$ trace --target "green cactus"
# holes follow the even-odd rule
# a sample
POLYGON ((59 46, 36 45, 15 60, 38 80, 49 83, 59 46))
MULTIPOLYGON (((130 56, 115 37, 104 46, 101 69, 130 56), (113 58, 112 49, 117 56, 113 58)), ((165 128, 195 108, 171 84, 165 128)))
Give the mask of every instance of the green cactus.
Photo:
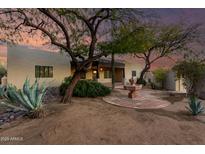
POLYGON ((42 99, 46 92, 46 89, 45 84, 41 84, 43 85, 40 87, 38 81, 36 80, 33 85, 30 85, 30 83, 28 79, 26 79, 24 83, 23 88, 18 90, 15 86, 11 85, 8 85, 6 93, 4 93, 4 98, 5 98, 2 103, 3 104, 9 107, 16 109, 25 111, 30 115, 33 117, 38 117, 39 113, 39 110, 41 113, 42 109, 42 99))
POLYGON ((196 116, 197 115, 204 112, 204 108, 201 104, 201 103, 195 96, 191 96, 189 99, 189 106, 187 108, 192 114, 192 115, 196 116))

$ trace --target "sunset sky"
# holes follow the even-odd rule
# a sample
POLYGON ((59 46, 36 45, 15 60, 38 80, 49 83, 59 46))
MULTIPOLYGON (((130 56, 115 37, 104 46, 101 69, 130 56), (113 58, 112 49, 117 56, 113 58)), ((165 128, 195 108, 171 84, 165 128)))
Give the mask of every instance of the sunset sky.
MULTIPOLYGON (((142 10, 146 13, 150 13, 155 14, 161 18, 161 21, 167 24, 175 23, 183 21, 187 23, 204 23, 205 25, 205 9, 144 9, 142 10)), ((38 39, 40 38, 35 36, 31 37, 26 37, 26 35, 25 34, 25 39, 23 43, 22 44, 30 46, 30 45, 33 46, 43 48, 45 49, 46 48, 42 46, 42 42, 45 42, 41 39, 38 39)), ((4 47, 0 47, 0 61, 1 63, 5 63, 6 59, 6 48, 4 47)), ((160 60, 157 65, 161 65, 163 66, 167 65, 165 64, 162 59, 160 63, 160 60)), ((203 31, 202 32, 203 34, 203 31)))

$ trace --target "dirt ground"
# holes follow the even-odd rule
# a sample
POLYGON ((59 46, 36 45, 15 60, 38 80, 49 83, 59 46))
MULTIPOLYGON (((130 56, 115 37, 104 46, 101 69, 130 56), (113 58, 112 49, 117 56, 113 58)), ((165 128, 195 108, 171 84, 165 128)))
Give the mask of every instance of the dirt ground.
POLYGON ((169 100, 172 104, 166 108, 154 110, 137 110, 114 106, 106 103, 100 98, 73 98, 73 104, 66 104, 51 103, 46 106, 49 114, 44 119, 20 119, 7 125, 4 125, 0 130, 0 144, 205 144, 205 115, 201 115, 196 117, 192 117, 185 108, 186 100, 179 96, 170 95, 157 91, 153 91, 153 95, 158 95, 163 99, 169 100), (11 140, 1 140, 7 137, 11 140), (12 137, 16 137, 16 140, 13 139, 12 137))

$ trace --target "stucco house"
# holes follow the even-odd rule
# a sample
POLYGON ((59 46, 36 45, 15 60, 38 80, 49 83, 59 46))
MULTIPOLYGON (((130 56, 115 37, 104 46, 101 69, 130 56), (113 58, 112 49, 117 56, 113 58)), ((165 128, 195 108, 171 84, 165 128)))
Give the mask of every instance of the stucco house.
MULTIPOLYGON (((74 67, 72 65, 71 58, 65 53, 55 52, 51 52, 35 48, 25 46, 21 46, 7 46, 7 61, 6 59, 7 65, 7 79, 8 83, 16 85, 19 88, 21 88, 26 78, 28 78, 33 82, 36 78, 41 82, 45 81, 48 86, 59 86, 65 77, 72 75, 74 71, 74 67)), ((88 79, 92 79, 102 83, 111 83, 111 62, 109 58, 101 58, 100 60, 94 61, 92 66, 86 74, 82 78, 88 79)), ((127 82, 131 77, 138 78, 141 70, 141 66, 137 63, 130 62, 125 60, 116 60, 115 65, 115 72, 116 82, 123 82, 121 83, 127 82)))
POLYGON ((164 85, 166 90, 176 91, 179 92, 186 93, 186 90, 183 84, 183 78, 177 79, 176 74, 175 72, 171 71, 169 71, 166 75, 165 85, 164 85))
MULTIPOLYGON (((28 78, 33 82, 37 79, 41 82, 45 81, 49 87, 58 86, 62 83, 64 78, 73 74, 74 72, 74 68, 72 65, 71 58, 66 53, 60 52, 56 52, 39 49, 26 46, 13 46, 1 47, 0 53, 1 63, 7 67, 7 82, 15 85, 19 88, 21 88, 26 78, 28 78), (2 49, 4 51, 2 54, 2 49)), ((142 67, 142 63, 135 59, 133 60, 130 58, 117 58, 115 62, 115 74, 116 82, 120 82, 124 84, 129 82, 129 79, 133 77, 135 80, 139 77, 142 67)), ((93 62, 92 66, 86 74, 81 78, 88 79, 92 79, 102 83, 111 83, 111 58, 102 58, 93 62)), ((182 92, 186 92, 186 91, 182 83, 182 79, 177 80, 174 72, 170 71, 167 75, 165 86, 165 89, 168 90, 182 92)), ((146 80, 152 78, 151 71, 146 74, 146 80)), ((204 89, 200 87, 199 93, 205 93, 200 91, 204 89)))

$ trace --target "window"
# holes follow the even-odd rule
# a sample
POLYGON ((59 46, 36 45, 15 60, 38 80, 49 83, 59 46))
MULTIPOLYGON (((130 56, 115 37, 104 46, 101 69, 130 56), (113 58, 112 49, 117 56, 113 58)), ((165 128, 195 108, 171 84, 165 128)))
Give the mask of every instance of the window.
POLYGON ((111 71, 107 70, 105 70, 104 73, 104 78, 111 78, 112 76, 111 71))
POLYGON ((136 77, 136 71, 132 71, 132 77, 136 77))
POLYGON ((38 78, 52 78, 53 76, 53 66, 44 66, 36 65, 35 68, 35 77, 38 78))

